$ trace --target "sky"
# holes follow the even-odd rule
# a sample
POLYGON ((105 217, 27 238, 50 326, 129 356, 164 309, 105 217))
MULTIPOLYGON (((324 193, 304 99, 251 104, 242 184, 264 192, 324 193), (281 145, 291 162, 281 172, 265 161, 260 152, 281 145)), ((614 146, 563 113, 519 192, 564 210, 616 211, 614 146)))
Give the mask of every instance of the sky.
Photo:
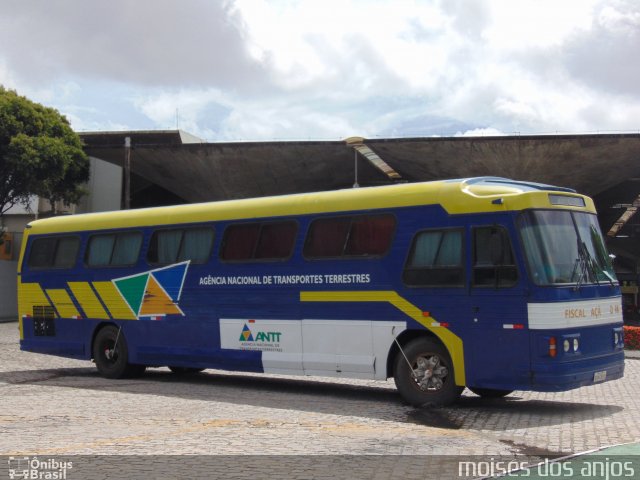
POLYGON ((357 135, 369 138, 613 132, 640 132, 640 0, 116 0, 3 0, 0 18, 0 84, 64 114, 76 131, 169 130, 179 128, 210 142, 292 140, 338 140, 357 135))

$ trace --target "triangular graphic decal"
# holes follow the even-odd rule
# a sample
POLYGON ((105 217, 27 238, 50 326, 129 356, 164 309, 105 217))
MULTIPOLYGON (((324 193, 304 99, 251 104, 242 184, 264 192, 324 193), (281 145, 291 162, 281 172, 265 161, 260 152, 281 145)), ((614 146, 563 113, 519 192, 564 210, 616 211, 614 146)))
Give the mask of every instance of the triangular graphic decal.
POLYGON ((137 316, 144 297, 146 287, 149 273, 144 273, 142 274, 121 279, 115 279, 113 282, 125 300, 137 316))
POLYGON ((239 341, 246 341, 253 342, 254 340, 252 333, 248 326, 245 324, 240 336, 239 341))
POLYGON ((183 313, 168 295, 156 280, 153 274, 150 274, 142 304, 140 309, 139 316, 147 316, 167 314, 178 314, 183 315, 183 313))
POLYGON ((183 284, 189 262, 184 262, 179 264, 152 271, 151 273, 169 296, 175 303, 179 301, 183 284))
POLYGON ((145 317, 163 317, 167 315, 185 315, 178 305, 181 295, 190 261, 185 261, 180 263, 125 277, 112 279, 112 283, 133 312, 136 318, 145 317))

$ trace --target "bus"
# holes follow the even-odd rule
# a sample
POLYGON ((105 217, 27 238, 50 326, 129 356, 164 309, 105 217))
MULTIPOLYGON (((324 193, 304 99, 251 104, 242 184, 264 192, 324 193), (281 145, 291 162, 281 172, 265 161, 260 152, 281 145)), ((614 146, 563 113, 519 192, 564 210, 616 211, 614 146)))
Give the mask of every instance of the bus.
POLYGON ((94 361, 100 374, 111 379, 142 375, 147 367, 169 367, 175 374, 209 369, 276 374, 394 380, 401 397, 410 405, 447 405, 457 400, 465 387, 483 397, 503 397, 515 390, 562 391, 622 378, 624 366, 621 294, 600 230, 593 201, 571 189, 494 177, 481 177, 131 210, 56 217, 32 221, 25 229, 18 269, 19 325, 21 350, 94 361))

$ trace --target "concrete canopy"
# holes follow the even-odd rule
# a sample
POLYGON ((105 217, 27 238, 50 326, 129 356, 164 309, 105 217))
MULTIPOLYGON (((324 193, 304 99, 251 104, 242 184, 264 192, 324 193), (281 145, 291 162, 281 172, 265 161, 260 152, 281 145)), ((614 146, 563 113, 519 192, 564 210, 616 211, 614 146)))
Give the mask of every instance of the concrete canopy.
MULTIPOLYGON (((220 143, 204 143, 180 131, 161 132, 101 132, 81 134, 88 155, 122 166, 124 158, 124 137, 131 137, 132 172, 190 202, 195 202, 349 188, 355 183, 354 151, 345 141, 311 141, 220 143)), ((573 188, 590 196, 596 196, 632 178, 640 177, 640 134, 578 135, 381 139, 364 139, 363 143, 376 153, 407 182, 487 175, 534 181, 573 188)), ((358 183, 362 186, 390 183, 391 179, 362 156, 358 155, 358 183)))

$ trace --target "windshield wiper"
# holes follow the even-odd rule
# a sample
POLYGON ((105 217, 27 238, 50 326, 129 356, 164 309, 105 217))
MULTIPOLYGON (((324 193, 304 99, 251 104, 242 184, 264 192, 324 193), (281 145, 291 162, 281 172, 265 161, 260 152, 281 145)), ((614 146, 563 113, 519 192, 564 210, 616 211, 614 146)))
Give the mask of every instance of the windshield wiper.
POLYGON ((576 283, 575 290, 579 290, 584 280, 588 281, 590 273, 594 281, 599 285, 598 275, 593 257, 590 254, 586 246, 585 242, 581 242, 578 238, 577 244, 578 248, 578 254, 571 278, 573 279, 578 269, 580 274, 576 283))
POLYGON ((612 287, 615 286, 616 282, 616 279, 607 271, 603 269, 602 272, 606 277, 609 281, 609 282, 612 287))
POLYGON ((592 257, 587 247, 586 246, 585 242, 582 242, 582 246, 583 256, 587 265, 589 268, 597 285, 601 285, 598 277, 599 273, 603 274, 609 282, 612 287, 615 286, 615 279, 611 275, 605 268, 601 268, 599 263, 592 257))
POLYGON ((578 248, 578 258, 576 258, 574 266, 571 277, 572 282, 578 272, 579 273, 574 290, 578 291, 582 283, 582 280, 586 274, 584 262, 583 257, 581 253, 580 253, 582 249, 578 248))

